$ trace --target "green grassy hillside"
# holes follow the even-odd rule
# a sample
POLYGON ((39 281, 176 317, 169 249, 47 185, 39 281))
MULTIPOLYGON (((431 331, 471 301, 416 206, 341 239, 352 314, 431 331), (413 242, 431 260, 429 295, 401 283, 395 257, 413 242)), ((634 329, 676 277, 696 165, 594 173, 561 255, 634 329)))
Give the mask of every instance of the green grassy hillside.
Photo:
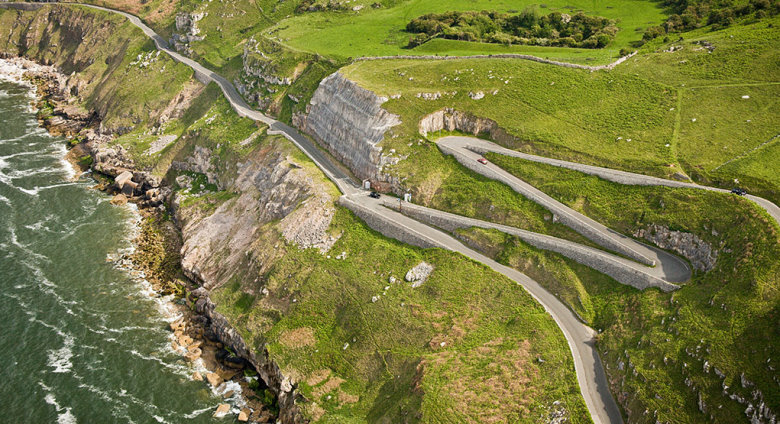
POLYGON ((553 1, 542 4, 524 1, 481 1, 464 0, 441 2, 426 0, 412 0, 394 3, 377 8, 366 7, 356 12, 351 11, 306 13, 283 20, 272 28, 273 35, 292 48, 340 57, 375 56, 409 54, 483 54, 506 52, 532 54, 537 53, 557 59, 567 59, 572 58, 602 63, 614 60, 620 49, 630 47, 630 43, 641 40, 645 27, 659 24, 666 18, 662 10, 654 2, 633 0, 626 2, 553 1), (425 43, 421 48, 405 49, 411 35, 403 30, 411 19, 427 13, 467 10, 495 10, 500 12, 521 11, 529 7, 538 8, 541 15, 556 11, 567 13, 582 11, 587 14, 616 20, 620 29, 614 41, 605 49, 584 51, 563 49, 544 51, 523 46, 504 48, 482 43, 451 43, 439 41, 429 46, 425 43))
POLYGON ((394 138, 386 137, 385 145, 419 160, 402 161, 394 171, 408 177, 410 187, 418 190, 429 185, 446 166, 438 156, 419 144, 418 123, 425 115, 444 108, 450 108, 494 121, 516 139, 507 146, 535 154, 665 177, 681 171, 697 181, 731 188, 735 178, 750 191, 780 202, 780 179, 775 171, 778 156, 769 154, 777 143, 777 94, 780 72, 776 43, 779 32, 768 26, 780 25, 780 17, 758 22, 747 22, 716 32, 701 30, 685 34, 686 40, 663 44, 659 39, 645 46, 638 55, 611 71, 591 72, 523 61, 503 59, 437 61, 380 61, 358 62, 343 69, 341 73, 383 96, 402 95, 389 101, 383 107, 401 116, 403 125, 392 130, 394 138), (417 94, 439 92, 439 100, 426 100, 417 94), (485 98, 474 101, 468 93, 484 92, 485 98))
MULTIPOLYGON (((674 293, 642 292, 623 287, 570 261, 548 254, 543 266, 547 273, 573 271, 578 277, 553 280, 542 278, 538 280, 556 292, 601 331, 599 346, 607 363, 614 390, 635 422, 704 422, 709 415, 717 422, 742 422, 745 407, 722 395, 723 384, 730 387, 729 392, 749 399, 751 389, 758 388, 771 411, 780 408, 780 402, 770 366, 773 347, 780 339, 777 327, 777 310, 780 305, 780 262, 780 226, 762 210, 740 196, 685 189, 624 186, 561 168, 490 154, 490 160, 573 208, 611 227, 630 234, 655 224, 698 235, 717 250, 716 267, 708 272, 696 272, 691 282, 674 293), (659 411, 656 417, 642 415, 645 409, 659 411), (706 414, 699 411, 699 392, 705 405, 706 414), (741 376, 754 385, 742 385, 741 376), (717 376, 715 367, 726 377, 717 376)), ((505 246, 495 254, 511 264, 541 255, 530 248, 516 240, 509 243, 489 245, 505 246)))

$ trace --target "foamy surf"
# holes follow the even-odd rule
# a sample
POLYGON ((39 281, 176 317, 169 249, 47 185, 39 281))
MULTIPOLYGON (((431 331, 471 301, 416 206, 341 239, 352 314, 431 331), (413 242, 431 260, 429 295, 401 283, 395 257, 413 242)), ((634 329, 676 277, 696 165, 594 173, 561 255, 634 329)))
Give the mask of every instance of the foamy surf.
POLYGON ((76 418, 71 412, 71 407, 63 407, 61 406, 52 392, 52 389, 41 382, 39 384, 47 393, 44 399, 46 403, 54 407, 58 415, 57 418, 57 424, 76 424, 77 422, 76 418))
POLYGON ((56 350, 48 350, 48 366, 53 369, 52 373, 66 373, 70 372, 73 366, 71 360, 73 357, 73 353, 72 349, 74 343, 73 338, 69 337, 64 340, 64 346, 56 350))

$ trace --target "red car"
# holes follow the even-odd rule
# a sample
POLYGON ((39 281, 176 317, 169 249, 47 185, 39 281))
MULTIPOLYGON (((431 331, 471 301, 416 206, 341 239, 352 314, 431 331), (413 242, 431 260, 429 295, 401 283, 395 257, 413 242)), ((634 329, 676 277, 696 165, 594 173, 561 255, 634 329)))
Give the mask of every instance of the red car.
POLYGON ((481 158, 477 159, 478 162, 484 165, 487 165, 488 162, 487 159, 483 158, 481 158))

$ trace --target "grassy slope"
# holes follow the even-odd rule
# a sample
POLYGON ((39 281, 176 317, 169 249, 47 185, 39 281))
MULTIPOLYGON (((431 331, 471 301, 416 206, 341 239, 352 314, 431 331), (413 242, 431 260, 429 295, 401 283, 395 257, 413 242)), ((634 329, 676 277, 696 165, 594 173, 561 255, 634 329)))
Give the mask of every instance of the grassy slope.
MULTIPOLYGON (((371 230, 346 210, 339 208, 329 231, 342 236, 327 256, 314 249, 302 250, 283 242, 274 223, 269 223, 257 243, 276 249, 270 271, 255 278, 245 275, 211 293, 219 311, 228 316, 250 345, 262 349, 264 343, 285 372, 301 382, 299 388, 314 403, 304 404, 308 414, 325 422, 482 422, 487 416, 502 416, 514 422, 536 422, 539 417, 563 408, 572 422, 590 422, 579 389, 566 342, 552 319, 527 294, 510 281, 479 264, 440 249, 416 249, 388 239, 371 230), (437 267, 429 280, 415 290, 402 279, 405 272, 423 259, 437 267), (473 394, 491 390, 495 395, 488 399, 474 399, 473 394), (264 287, 270 290, 270 296, 257 295, 264 287), (340 252, 348 252, 345 260, 335 258, 340 252), (399 282, 389 284, 389 275, 395 276, 399 282), (381 298, 376 302, 370 301, 373 295, 381 298)), ((277 137, 262 138, 253 148, 271 148, 291 154, 308 168, 315 179, 323 175, 289 143, 277 137)), ((232 196, 208 190, 188 195, 187 207, 200 205, 207 212, 232 196)), ((213 148, 201 138, 182 138, 192 146, 201 145, 213 148)), ((182 148, 177 157, 187 156, 182 148)))
MULTIPOLYGON (((681 170, 698 180, 730 187, 735 177, 752 192, 780 202, 780 179, 771 170, 777 167, 777 155, 766 154, 776 149, 777 139, 756 152, 751 150, 777 136, 777 95, 780 72, 774 45, 779 33, 767 27, 768 23, 780 24, 780 17, 757 23, 744 23, 721 32, 709 33, 703 30, 685 35, 691 38, 681 43, 649 44, 641 54, 610 72, 589 72, 540 64, 508 60, 472 60, 435 62, 413 61, 359 62, 341 71, 362 85, 383 95, 401 94, 401 98, 389 101, 384 105, 389 111, 399 114, 404 123, 383 143, 405 155, 421 149, 417 145, 407 146, 409 141, 418 141, 417 124, 422 116, 446 106, 493 120, 520 140, 512 147, 531 153, 666 177, 681 170), (444 92, 441 99, 432 102, 415 96, 427 92, 444 92), (711 41, 716 47, 713 53, 692 43, 701 39, 711 41), (468 92, 486 92, 486 98, 472 101, 468 92), (659 51, 678 44, 684 45, 683 50, 672 53, 659 51)), ((395 172, 409 176, 409 185, 420 187, 430 183, 440 160, 428 156, 433 164, 423 166, 417 161, 401 162, 395 172)))
MULTIPOLYGON (((420 203, 468 214, 487 205, 481 186, 447 180, 456 173, 470 174, 424 142, 418 143, 417 122, 425 114, 448 106, 494 120, 523 141, 514 147, 525 151, 665 176, 682 168, 698 177, 688 162, 693 156, 721 163, 768 140, 775 130, 776 112, 777 50, 771 45, 778 34, 764 23, 745 22, 720 32, 701 31, 685 34, 686 42, 665 44, 659 39, 634 58, 610 73, 591 73, 521 62, 504 63, 500 60, 437 62, 392 61, 357 63, 342 71, 351 78, 382 95, 402 94, 400 99, 387 101, 385 108, 400 115, 403 122, 383 143, 410 157, 395 168, 420 203), (417 92, 445 92, 444 98, 433 102, 415 97, 417 92), (704 39, 717 47, 711 54, 688 41, 704 39), (486 98, 474 101, 464 95, 469 91, 485 91, 486 98), (659 52, 673 44, 684 44, 684 50, 673 53, 659 52), (744 137, 740 145, 733 142, 734 137, 744 137), (458 201, 444 201, 454 193, 458 201), (727 84, 759 84, 734 87, 727 84), (749 130, 739 126, 752 123, 749 130)), ((569 303, 575 311, 604 331, 601 343, 619 398, 626 400, 633 419, 655 421, 652 411, 658 410, 661 421, 705 420, 698 410, 698 390, 718 422, 739 422, 745 407, 721 396, 722 380, 703 370, 705 359, 727 375, 725 383, 744 397, 751 397, 738 381, 741 373, 758 384, 775 411, 779 401, 766 360, 778 338, 776 326, 778 299, 777 262, 772 260, 780 255, 776 225, 750 203, 731 196, 658 188, 621 187, 589 177, 531 164, 515 165, 517 175, 605 224, 628 233, 654 222, 695 233, 717 246, 724 242, 716 270, 695 276, 693 283, 671 296, 652 291, 639 293, 556 255, 534 250, 520 241, 476 229, 460 234, 504 261, 530 273, 569 303), (695 390, 684 384, 688 378, 695 390)), ((750 189, 777 200, 776 141, 719 169, 719 177, 726 181, 736 177, 750 189)), ((509 166, 509 159, 490 158, 509 166)))
POLYGON ((735 177, 751 191, 780 203, 780 182, 777 172, 771 172, 778 168, 777 139, 759 150, 753 150, 778 135, 778 96, 780 90, 780 52, 776 47, 780 39, 780 34, 776 28, 780 23, 780 16, 758 22, 747 21, 714 33, 704 29, 685 34, 685 40, 661 45, 659 40, 646 48, 648 53, 617 68, 614 72, 626 75, 638 75, 643 78, 658 81, 679 93, 679 131, 674 143, 679 161, 690 175, 699 181, 729 187, 735 177), (698 42, 709 42, 715 47, 711 53, 702 47, 698 42), (662 52, 670 46, 683 47, 674 53, 662 52))
POLYGON ((410 50, 402 48, 407 44, 409 36, 403 29, 411 19, 427 13, 438 13, 453 10, 477 10, 520 11, 530 6, 538 7, 538 3, 511 0, 485 1, 462 0, 442 2, 427 0, 410 0, 374 9, 367 7, 359 11, 307 13, 282 20, 272 30, 279 30, 274 34, 291 47, 322 54, 343 57, 371 56, 409 54, 475 54, 503 52, 538 54, 552 58, 578 61, 609 62, 615 58, 619 50, 640 39, 644 28, 660 23, 665 17, 661 9, 651 2, 633 0, 595 3, 584 1, 559 1, 545 2, 545 7, 538 10, 544 14, 554 11, 569 13, 580 11, 617 20, 620 31, 614 41, 605 49, 585 51, 578 49, 561 49, 543 50, 521 46, 506 48, 489 44, 473 43, 457 43, 437 41, 432 45, 410 50))
POLYGON ((665 294, 655 291, 639 292, 626 288, 555 255, 540 253, 516 240, 487 244, 502 247, 495 254, 507 262, 541 260, 547 273, 575 272, 578 277, 550 282, 543 277, 538 280, 551 288, 587 319, 587 305, 593 305, 592 325, 602 331, 599 345, 610 368, 609 373, 620 398, 622 392, 636 394, 628 404, 633 418, 640 422, 653 419, 640 416, 643 409, 658 410, 660 422, 705 421, 697 406, 699 389, 716 422, 740 422, 744 408, 721 394, 721 379, 712 371, 704 373, 704 361, 724 372, 726 385, 747 399, 751 390, 741 387, 740 373, 758 386, 772 410, 780 409, 780 400, 767 362, 780 338, 776 324, 780 301, 780 262, 780 238, 777 224, 749 201, 733 195, 670 188, 623 186, 573 171, 490 154, 491 160, 566 204, 611 227, 630 233, 654 223, 696 234, 719 250, 716 268, 708 273, 697 272, 691 282, 673 294, 665 294), (615 369, 619 361, 628 364, 629 357, 633 366, 622 371, 615 369), (695 390, 684 385, 687 377, 695 390))

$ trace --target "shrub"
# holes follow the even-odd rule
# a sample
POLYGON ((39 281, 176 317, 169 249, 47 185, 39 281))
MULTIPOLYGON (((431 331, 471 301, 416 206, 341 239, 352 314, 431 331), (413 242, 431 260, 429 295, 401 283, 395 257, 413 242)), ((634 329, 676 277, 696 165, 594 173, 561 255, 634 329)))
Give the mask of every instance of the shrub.
POLYGON ((461 40, 506 44, 562 45, 573 47, 598 48, 608 45, 612 40, 618 31, 614 21, 602 17, 588 16, 580 12, 572 16, 557 11, 540 17, 535 8, 527 8, 520 13, 515 15, 493 11, 454 11, 437 14, 427 14, 411 20, 406 26, 406 32, 418 34, 410 39, 407 47, 411 48, 437 37, 461 40))

